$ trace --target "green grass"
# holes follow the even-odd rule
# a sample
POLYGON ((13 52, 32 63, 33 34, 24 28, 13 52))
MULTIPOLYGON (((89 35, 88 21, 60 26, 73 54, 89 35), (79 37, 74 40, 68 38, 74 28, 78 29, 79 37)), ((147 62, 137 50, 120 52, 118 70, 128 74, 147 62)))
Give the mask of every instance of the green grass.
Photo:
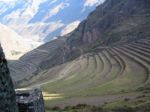
POLYGON ((120 112, 124 110, 124 111, 129 112, 136 112, 138 109, 138 111, 142 109, 146 109, 150 110, 150 101, 147 101, 147 99, 150 99, 150 97, 148 97, 144 95, 140 96, 134 99, 126 98, 121 100, 117 100, 112 102, 105 102, 103 105, 95 106, 83 104, 79 104, 75 106, 68 106, 62 109, 63 108, 55 107, 47 109, 47 111, 45 112, 120 112))
POLYGON ((129 107, 129 106, 128 102, 122 101, 118 101, 110 103, 104 105, 103 108, 106 110, 113 110, 119 108, 124 108, 129 107))
MULTIPOLYGON (((107 48, 107 50, 104 50, 99 52, 88 54, 83 58, 79 58, 66 64, 64 68, 58 72, 57 76, 65 76, 60 79, 50 83, 48 83, 42 86, 42 88, 44 92, 60 94, 60 95, 64 97, 57 99, 49 100, 45 101, 46 105, 46 107, 49 107, 49 105, 57 104, 57 102, 65 101, 66 100, 77 97, 87 97, 109 95, 115 95, 124 93, 141 92, 149 92, 149 79, 146 79, 149 75, 145 69, 149 69, 148 63, 144 61, 144 59, 148 59, 143 56, 142 59, 138 57, 143 55, 138 55, 138 52, 134 51, 136 55, 133 54, 129 52, 125 52, 124 49, 116 48, 111 48, 111 50, 107 48)), ((130 106, 124 101, 117 101, 119 102, 114 102, 110 103, 103 108, 107 108, 109 109, 117 108, 122 108, 130 106)), ((128 102, 128 103, 132 105, 133 104, 128 102)), ((143 51, 141 52, 145 52, 147 51, 143 51)), ((70 110, 73 111, 75 110, 70 110)))
POLYGON ((121 89, 126 89, 128 90, 137 86, 141 84, 145 77, 143 74, 144 74, 144 69, 138 64, 132 60, 122 55, 123 61, 125 62, 126 66, 126 67, 123 73, 121 74, 119 74, 121 70, 121 68, 114 58, 112 58, 110 54, 107 53, 109 52, 104 52, 104 53, 100 55, 102 60, 103 61, 98 60, 97 56, 91 57, 90 56, 89 63, 89 64, 87 68, 85 66, 86 62, 85 62, 80 66, 84 66, 84 68, 83 69, 79 68, 74 71, 75 66, 79 66, 79 65, 82 61, 83 60, 79 60, 79 62, 75 63, 73 67, 71 68, 72 72, 69 72, 67 79, 65 78, 59 80, 55 82, 49 83, 43 86, 43 90, 47 92, 58 92, 69 95, 69 94, 78 95, 98 95, 105 94, 109 92, 118 92, 123 90, 121 89), (103 64, 104 68, 102 70, 102 61, 104 62, 103 64), (140 71, 135 71, 138 69, 140 71))

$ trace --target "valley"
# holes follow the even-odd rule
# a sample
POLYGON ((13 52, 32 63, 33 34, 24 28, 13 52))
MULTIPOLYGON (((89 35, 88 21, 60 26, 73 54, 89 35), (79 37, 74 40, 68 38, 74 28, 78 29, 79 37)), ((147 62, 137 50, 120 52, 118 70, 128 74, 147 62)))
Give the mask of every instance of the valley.
POLYGON ((41 88, 43 92, 45 103, 46 112, 149 112, 150 108, 150 36, 150 0, 106 0, 103 4, 99 5, 87 18, 81 22, 77 28, 68 34, 63 36, 58 36, 58 38, 52 40, 27 53, 15 61, 13 60, 8 60, 8 64, 15 88, 41 88))
POLYGON ((128 44, 111 47, 96 48, 95 50, 86 54, 82 55, 74 60, 64 64, 51 68, 47 72, 42 74, 37 80, 35 80, 28 86, 35 87, 41 86, 42 89, 45 94, 44 95, 45 102, 46 108, 50 108, 58 106, 63 108, 67 106, 74 106, 79 104, 83 104, 94 105, 99 106, 104 104, 107 102, 108 104, 112 102, 124 101, 124 99, 130 99, 132 103, 137 100, 136 98, 146 93, 148 98, 143 100, 143 102, 139 102, 139 105, 145 103, 149 103, 150 93, 150 54, 149 45, 150 47, 150 42, 149 38, 145 38, 128 44))

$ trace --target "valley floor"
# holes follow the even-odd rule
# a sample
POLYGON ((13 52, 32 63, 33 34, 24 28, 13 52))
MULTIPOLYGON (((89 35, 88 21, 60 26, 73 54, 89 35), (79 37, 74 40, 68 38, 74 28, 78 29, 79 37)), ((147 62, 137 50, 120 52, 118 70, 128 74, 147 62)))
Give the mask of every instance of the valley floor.
POLYGON ((150 93, 132 93, 128 94, 112 95, 99 96, 91 97, 78 97, 63 99, 49 101, 45 100, 47 112, 149 112, 150 110, 150 93))

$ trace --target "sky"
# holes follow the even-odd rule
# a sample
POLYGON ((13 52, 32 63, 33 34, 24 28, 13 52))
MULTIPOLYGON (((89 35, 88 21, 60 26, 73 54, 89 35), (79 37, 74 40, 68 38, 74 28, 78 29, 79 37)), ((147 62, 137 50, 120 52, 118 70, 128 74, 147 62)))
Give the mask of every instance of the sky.
POLYGON ((14 30, 19 34, 25 38, 31 38, 36 41, 43 41, 43 37, 47 37, 45 36, 50 34, 47 33, 52 33, 51 36, 65 35, 66 34, 74 30, 79 24, 82 20, 86 18, 89 13, 99 4, 103 3, 106 0, 0 0, 0 11, 0 22, 1 22, 14 30))
MULTIPOLYGON (((76 28, 78 27, 82 20, 86 19, 86 18, 89 14, 91 12, 96 8, 96 6, 104 2, 106 0, 0 0, 0 28, 4 29, 3 25, 5 25, 7 32, 12 32, 11 35, 7 36, 7 39, 6 37, 7 34, 6 32, 2 30, 1 29, 0 37, 2 34, 6 34, 6 35, 2 35, 7 43, 9 42, 15 45, 13 47, 7 50, 9 55, 11 49, 17 50, 15 42, 20 43, 24 42, 29 44, 29 46, 33 46, 31 49, 51 40, 57 38, 57 36, 62 36, 67 34, 71 32, 76 28), (19 37, 21 38, 21 41, 18 41, 19 37)), ((18 47, 22 49, 23 46, 18 47)))

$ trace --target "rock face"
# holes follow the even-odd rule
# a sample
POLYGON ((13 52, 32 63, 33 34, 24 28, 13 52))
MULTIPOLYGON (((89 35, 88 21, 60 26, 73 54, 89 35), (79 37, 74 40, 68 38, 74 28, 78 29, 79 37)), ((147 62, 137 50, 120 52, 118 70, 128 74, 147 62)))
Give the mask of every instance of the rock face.
POLYGON ((16 103, 15 94, 12 81, 10 77, 9 69, 8 69, 7 65, 7 61, 5 59, 5 55, 4 57, 3 51, 0 45, 0 112, 18 112, 18 111, 16 103))
POLYGON ((137 39, 149 36, 149 34, 150 34, 148 29, 150 29, 149 23, 150 15, 150 1, 148 0, 106 0, 105 3, 97 7, 96 10, 91 13, 86 20, 82 22, 79 26, 72 34, 68 40, 68 44, 72 46, 79 46, 90 44, 91 46, 91 43, 95 44, 95 40, 98 40, 98 44, 101 45, 110 45, 115 44, 119 42, 126 42, 137 39))

